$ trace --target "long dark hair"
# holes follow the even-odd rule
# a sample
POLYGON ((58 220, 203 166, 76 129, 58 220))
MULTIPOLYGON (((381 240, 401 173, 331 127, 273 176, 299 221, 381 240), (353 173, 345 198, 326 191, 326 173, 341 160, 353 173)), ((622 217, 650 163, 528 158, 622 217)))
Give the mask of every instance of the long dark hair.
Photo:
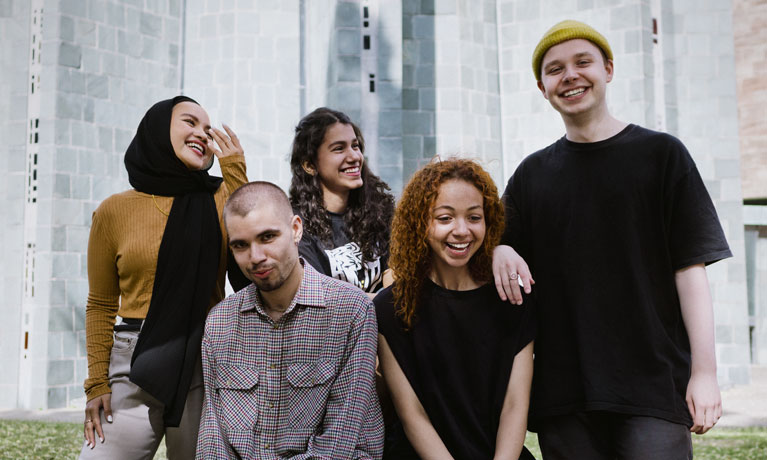
MULTIPOLYGON (((364 154, 364 139, 360 130, 346 114, 322 106, 302 118, 296 127, 290 162, 292 177, 289 193, 290 201, 293 208, 302 217, 305 231, 329 246, 332 242, 332 233, 330 219, 324 206, 323 194, 319 174, 310 174, 302 167, 307 160, 317 170, 317 150, 323 142, 327 129, 337 123, 351 125, 359 143, 360 152, 364 154)), ((367 162, 363 162, 361 173, 363 183, 362 187, 350 191, 344 218, 349 238, 360 246, 364 260, 372 261, 379 257, 388 255, 390 224, 394 209, 394 200, 388 185, 370 171, 367 162)))

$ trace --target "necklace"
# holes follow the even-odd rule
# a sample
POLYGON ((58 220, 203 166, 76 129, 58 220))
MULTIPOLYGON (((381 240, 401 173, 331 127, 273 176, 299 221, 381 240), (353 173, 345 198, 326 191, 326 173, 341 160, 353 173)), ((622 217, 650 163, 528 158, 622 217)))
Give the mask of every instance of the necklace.
POLYGON ((153 195, 152 193, 152 197, 154 204, 158 211, 160 211, 163 215, 168 216, 169 216, 169 213, 160 208, 156 201, 154 193, 153 195))

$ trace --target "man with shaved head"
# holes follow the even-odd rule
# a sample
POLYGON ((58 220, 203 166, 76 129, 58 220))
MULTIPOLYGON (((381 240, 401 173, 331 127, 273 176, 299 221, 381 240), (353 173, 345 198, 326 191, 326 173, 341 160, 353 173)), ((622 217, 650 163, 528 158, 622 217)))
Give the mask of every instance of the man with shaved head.
POLYGON ((381 459, 383 444, 383 423, 374 381, 377 327, 372 303, 362 291, 346 283, 321 275, 298 256, 298 244, 302 235, 301 217, 293 215, 287 196, 279 187, 268 182, 253 182, 243 186, 231 195, 224 209, 224 218, 231 250, 241 270, 253 283, 219 303, 208 316, 202 347, 205 398, 196 458, 294 458, 381 459))

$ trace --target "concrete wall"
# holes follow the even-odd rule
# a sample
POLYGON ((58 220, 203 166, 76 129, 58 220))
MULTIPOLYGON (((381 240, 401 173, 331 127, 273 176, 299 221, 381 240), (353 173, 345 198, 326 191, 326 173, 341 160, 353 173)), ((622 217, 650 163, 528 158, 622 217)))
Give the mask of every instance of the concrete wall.
POLYGON ((12 399, 22 408, 60 408, 83 396, 82 383, 86 375, 84 322, 87 293, 86 252, 91 215, 98 203, 110 194, 128 188, 121 158, 143 113, 153 102, 179 93, 180 1, 160 2, 138 8, 136 2, 63 0, 59 1, 4 1, 2 22, 3 76, 3 118, 2 129, 12 148, 3 157, 3 165, 11 175, 3 190, 9 220, 2 231, 7 233, 2 302, 8 302, 1 313, 3 332, 3 379, 15 379, 3 382, 3 407, 12 399), (35 204, 24 203, 25 184, 36 177, 37 185, 35 204), (24 65, 35 45, 41 59, 34 70, 24 65), (31 21, 36 5, 44 8, 41 26, 31 21), (35 165, 24 164, 30 151, 38 153, 35 165), (33 146, 25 145, 29 133, 37 135, 33 146), (27 351, 23 352, 23 332, 28 332, 27 351), (36 86, 34 95, 28 85, 31 77, 36 86), (26 254, 21 262, 18 254, 26 254))
POLYGON ((24 278, 24 271, 18 268, 24 266, 24 216, 26 181, 27 101, 30 53, 29 33, 30 5, 26 0, 0 1, 0 66, 3 70, 0 74, 0 131, 4 146, 0 158, 0 175, 6 179, 0 182, 0 214, 4 215, 0 229, 0 258, 3 262, 0 274, 0 363, 0 407, 15 407, 17 403, 19 361, 23 346, 23 337, 21 333, 21 309, 24 278))
MULTIPOLYGON (((294 127, 300 116, 299 55, 299 1, 210 2, 203 0, 187 0, 186 5, 186 33, 183 92, 197 100, 208 112, 214 125, 220 128, 221 122, 231 126, 238 135, 245 150, 249 180, 270 180, 284 187, 289 183, 289 168, 284 160, 289 152, 294 127)), ((217 165, 212 172, 220 175, 217 165)))
POLYGON ((720 382, 743 383, 749 381, 749 352, 745 257, 738 129, 735 66, 732 24, 732 10, 729 2, 712 2, 704 4, 694 0, 676 0, 668 3, 668 16, 661 31, 665 41, 674 45, 665 49, 666 62, 675 62, 675 71, 666 75, 676 95, 676 116, 669 115, 677 128, 671 132, 685 142, 695 161, 714 202, 734 257, 711 266, 707 269, 713 298, 716 324, 717 352, 720 382))

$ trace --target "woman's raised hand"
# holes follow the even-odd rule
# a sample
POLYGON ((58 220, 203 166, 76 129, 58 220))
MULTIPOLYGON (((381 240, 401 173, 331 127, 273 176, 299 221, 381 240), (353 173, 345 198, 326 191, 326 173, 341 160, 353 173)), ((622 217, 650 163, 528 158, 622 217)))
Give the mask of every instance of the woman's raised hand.
POLYGON ((218 149, 213 142, 208 142, 208 146, 213 152, 215 156, 219 159, 233 155, 243 155, 244 153, 243 149, 237 136, 229 126, 223 124, 224 131, 211 127, 208 132, 218 146, 218 149))

